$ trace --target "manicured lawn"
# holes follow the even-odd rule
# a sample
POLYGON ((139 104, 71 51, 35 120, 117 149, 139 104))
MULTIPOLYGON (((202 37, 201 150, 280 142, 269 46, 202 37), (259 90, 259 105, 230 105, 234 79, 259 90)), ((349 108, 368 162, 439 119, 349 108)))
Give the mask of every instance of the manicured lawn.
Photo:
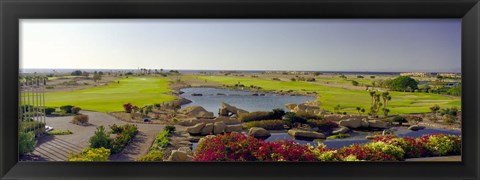
MULTIPOLYGON (((278 81, 241 77, 219 76, 198 76, 198 78, 223 84, 232 85, 239 83, 249 86, 252 85, 259 86, 266 90, 284 90, 302 91, 302 89, 312 92, 315 91, 319 94, 320 107, 332 111, 336 105, 340 105, 342 109, 341 112, 358 113, 355 109, 357 106, 365 108, 368 113, 371 101, 371 98, 367 90, 349 90, 341 88, 330 87, 306 82, 296 82, 278 81)), ((391 92, 392 100, 389 102, 390 114, 398 114, 415 113, 428 112, 430 107, 437 104, 443 108, 452 106, 461 107, 460 98, 456 97, 449 97, 436 94, 424 93, 391 92)))
POLYGON ((128 78, 119 79, 120 83, 112 83, 106 86, 90 88, 71 92, 54 92, 45 94, 46 106, 58 107, 64 105, 72 105, 80 107, 85 110, 89 110, 103 112, 108 112, 123 111, 123 104, 128 103, 141 107, 147 104, 151 104, 172 101, 176 97, 166 94, 170 91, 168 79, 163 78, 143 77, 130 77, 128 78))

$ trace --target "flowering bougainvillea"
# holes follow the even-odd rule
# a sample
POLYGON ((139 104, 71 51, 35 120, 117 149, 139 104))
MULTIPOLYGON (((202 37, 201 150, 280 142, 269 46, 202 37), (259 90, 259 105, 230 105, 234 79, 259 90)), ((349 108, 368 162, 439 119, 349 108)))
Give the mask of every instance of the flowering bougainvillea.
POLYGON ((293 141, 282 141, 268 142, 241 134, 235 133, 212 136, 208 136, 200 141, 195 151, 194 156, 194 161, 400 161, 409 158, 434 156, 443 155, 458 155, 461 151, 461 139, 459 136, 439 134, 427 135, 418 138, 387 136, 375 138, 372 142, 364 144, 355 144, 337 149, 331 149, 322 144, 315 147, 308 145, 299 144, 293 141))

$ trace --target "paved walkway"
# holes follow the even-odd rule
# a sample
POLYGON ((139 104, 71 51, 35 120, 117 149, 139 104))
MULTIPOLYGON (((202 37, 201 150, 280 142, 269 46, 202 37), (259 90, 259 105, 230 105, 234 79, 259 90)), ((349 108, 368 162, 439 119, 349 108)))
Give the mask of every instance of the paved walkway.
MULTIPOLYGON (((81 113, 88 115, 90 125, 85 126, 81 126, 70 123, 72 116, 56 117, 47 117, 46 122, 47 126, 51 126, 56 130, 69 130, 74 133, 71 135, 44 136, 38 139, 37 145, 33 154, 40 156, 49 161, 65 161, 68 157, 70 153, 75 153, 79 152, 83 149, 88 147, 90 138, 94 133, 97 127, 102 125, 108 129, 112 124, 122 125, 127 123, 119 120, 105 113, 82 111, 81 113)), ((145 155, 150 147, 156 135, 162 130, 164 126, 159 124, 135 124, 138 126, 139 132, 131 144, 124 149, 121 153, 111 156, 111 160, 122 161, 133 161, 139 157, 145 155)))

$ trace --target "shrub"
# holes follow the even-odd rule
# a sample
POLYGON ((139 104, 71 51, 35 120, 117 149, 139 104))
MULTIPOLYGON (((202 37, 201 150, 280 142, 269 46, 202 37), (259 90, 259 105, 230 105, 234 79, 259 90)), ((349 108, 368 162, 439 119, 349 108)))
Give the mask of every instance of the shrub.
POLYGON ((54 130, 49 132, 46 134, 51 135, 69 135, 74 133, 69 130, 64 130, 66 131, 62 130, 54 130))
POLYGON ((20 131, 28 132, 33 131, 37 129, 41 129, 46 127, 45 126, 46 124, 42 122, 30 120, 31 121, 25 121, 21 122, 20 127, 20 131))
POLYGON ((87 124, 89 119, 88 115, 80 114, 76 115, 75 115, 72 120, 71 122, 74 124, 81 125, 87 124))
POLYGON ((133 105, 130 103, 126 103, 128 104, 124 104, 123 106, 126 113, 131 113, 133 108, 133 105))
POLYGON ((393 156, 385 153, 377 149, 372 148, 372 147, 355 144, 349 146, 338 149, 336 155, 336 159, 345 159, 349 157, 350 156, 355 156, 355 158, 359 160, 374 161, 396 161, 397 159, 393 156))
POLYGON ((296 114, 295 112, 296 116, 297 116, 304 119, 315 120, 320 120, 324 119, 324 118, 318 115, 312 113, 302 112, 297 112, 296 114))
POLYGON ((90 148, 99 148, 103 147, 109 149, 113 148, 112 147, 112 140, 106 132, 104 127, 103 126, 99 126, 101 127, 98 127, 94 134, 95 135, 91 137, 89 143, 90 141, 90 148))
POLYGON ((359 84, 357 81, 353 80, 351 82, 353 86, 358 86, 359 84))
POLYGON ((164 131, 166 131, 170 134, 174 132, 176 129, 176 127, 171 125, 168 125, 164 127, 164 131))
POLYGON ((33 152, 34 149, 37 142, 35 139, 35 134, 32 132, 25 132, 20 130, 18 139, 19 145, 18 144, 19 152, 20 156, 21 156, 27 153, 33 152))
POLYGON ((395 160, 403 160, 405 151, 400 147, 394 145, 379 141, 375 142, 374 142, 366 144, 365 146, 382 152, 395 158, 397 159, 395 160))
POLYGON ((249 113, 241 114, 238 119, 243 122, 257 121, 262 120, 269 120, 273 119, 273 114, 272 112, 260 111, 256 111, 258 112, 253 112, 249 113))
POLYGON ((71 109, 71 113, 76 114, 78 114, 80 112, 81 108, 79 107, 72 107, 71 109))
POLYGON ((396 116, 392 118, 391 119, 390 121, 399 123, 399 125, 402 125, 402 123, 409 122, 402 116, 396 116))
POLYGON ((252 127, 259 127, 263 128, 267 130, 281 130, 285 129, 284 126, 288 124, 284 121, 280 120, 262 120, 260 121, 255 121, 243 123, 243 127, 247 129, 251 128, 252 127))
POLYGON ((145 156, 140 157, 137 161, 150 162, 154 162, 163 161, 163 151, 159 150, 151 150, 153 151, 149 151, 145 156))
POLYGON ((299 116, 296 115, 298 114, 291 112, 287 112, 285 116, 284 115, 283 120, 287 122, 290 125, 298 124, 302 124, 307 122, 307 119, 303 118, 299 116))
POLYGON ((61 110, 66 113, 71 114, 72 112, 72 108, 75 106, 69 105, 64 105, 66 106, 61 106, 60 109, 61 110))
POLYGON ((279 108, 274 108, 276 109, 272 109, 272 113, 271 118, 274 119, 280 119, 285 115, 285 111, 283 109, 279 108))
POLYGON ((335 128, 337 128, 339 127, 338 124, 332 121, 328 120, 307 120, 307 124, 308 124, 312 127, 317 127, 322 131, 330 131, 335 128))
POLYGON ((461 146, 460 138, 459 138, 455 136, 440 134, 436 134, 434 135, 426 136, 422 136, 422 140, 426 141, 426 148, 434 155, 438 155, 442 156, 445 155, 456 154, 460 152, 461 146))
POLYGON ((51 115, 54 111, 55 113, 56 109, 51 107, 46 107, 45 110, 45 114, 47 115, 51 115))
POLYGON ((111 153, 110 149, 106 149, 106 148, 101 147, 99 148, 88 148, 84 149, 81 153, 75 154, 70 155, 68 161, 108 161, 108 159, 111 153))
POLYGON ((169 131, 165 130, 164 130, 157 134, 153 143, 150 149, 150 151, 156 150, 160 150, 167 147, 170 143, 169 138, 168 140, 169 131))
POLYGON ((424 143, 419 139, 408 137, 398 138, 394 136, 381 136, 376 138, 372 141, 379 141, 383 142, 400 147, 404 150, 405 154, 404 155, 405 158, 415 158, 428 156, 428 151, 426 148, 424 143))
POLYGON ((115 126, 116 129, 114 130, 113 129, 111 130, 116 132, 117 136, 112 142, 112 147, 111 149, 113 154, 119 153, 120 152, 131 142, 138 132, 138 129, 136 125, 130 124, 124 124, 126 125, 119 126, 115 126))

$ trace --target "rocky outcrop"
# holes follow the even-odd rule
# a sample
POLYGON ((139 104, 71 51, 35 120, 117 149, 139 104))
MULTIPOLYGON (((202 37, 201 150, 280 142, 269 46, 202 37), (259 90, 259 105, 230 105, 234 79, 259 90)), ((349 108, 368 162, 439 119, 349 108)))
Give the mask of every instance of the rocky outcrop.
POLYGON ((213 119, 190 119, 186 120, 183 120, 178 123, 179 125, 186 126, 191 126, 201 123, 213 123, 216 121, 213 119))
POLYGON ((350 119, 354 118, 356 119, 360 119, 367 118, 367 116, 353 115, 347 115, 331 114, 327 114, 329 115, 324 115, 325 120, 333 121, 337 121, 350 119))
POLYGON ((226 126, 224 122, 220 121, 221 122, 216 122, 214 123, 213 134, 220 134, 225 132, 225 130, 226 126))
POLYGON ((364 128, 368 128, 369 127, 369 123, 367 119, 368 118, 364 118, 362 119, 361 120, 361 127, 364 128))
POLYGON ((237 124, 233 125, 226 125, 225 130, 225 132, 229 133, 234 132, 240 132, 244 129, 243 128, 242 124, 237 124))
POLYGON ((203 128, 201 131, 202 136, 203 135, 207 135, 212 133, 214 126, 214 124, 212 123, 207 123, 203 128))
POLYGON ((182 147, 177 150, 173 150, 167 160, 168 161, 192 161, 193 159, 193 154, 192 150, 188 147, 182 147))
POLYGON ((248 134, 250 136, 252 136, 256 138, 266 138, 271 136, 270 132, 264 129, 264 128, 257 127, 253 127, 249 129, 248 134))
POLYGON ((369 124, 370 129, 371 128, 375 128, 384 129, 389 128, 389 124, 387 122, 380 120, 368 120, 369 124))
POLYGON ((412 126, 408 127, 409 130, 416 131, 421 130, 427 128, 425 126, 415 125, 410 125, 412 126))
POLYGON ((357 118, 352 118, 350 119, 342 120, 338 123, 340 126, 344 126, 350 128, 357 129, 355 128, 360 128, 362 125, 362 120, 357 118))
POLYGON ((344 134, 350 131, 350 129, 346 127, 342 126, 338 128, 337 128, 332 131, 332 134, 344 134))
POLYGON ((222 103, 222 105, 220 109, 219 110, 219 115, 222 116, 228 116, 235 115, 239 116, 241 114, 249 113, 248 111, 244 110, 228 104, 226 103, 222 103))
POLYGON ((180 110, 180 113, 184 114, 188 116, 191 116, 199 118, 209 117, 213 117, 214 115, 214 113, 213 112, 209 112, 202 107, 200 106, 190 106, 180 110))
POLYGON ((215 118, 214 122, 223 122, 227 125, 238 124, 242 123, 237 119, 232 117, 220 116, 216 118, 215 118))
POLYGON ((326 138, 324 134, 318 132, 310 131, 299 129, 290 129, 288 132, 289 135, 297 139, 324 139, 326 138))
POLYGON ((284 106, 292 112, 299 113, 305 113, 316 114, 318 115, 322 113, 322 111, 319 106, 315 106, 304 103, 300 104, 295 104, 289 103, 284 106))
POLYGON ((187 132, 193 135, 199 134, 203 131, 202 130, 206 125, 206 123, 201 123, 194 125, 186 129, 187 132))

